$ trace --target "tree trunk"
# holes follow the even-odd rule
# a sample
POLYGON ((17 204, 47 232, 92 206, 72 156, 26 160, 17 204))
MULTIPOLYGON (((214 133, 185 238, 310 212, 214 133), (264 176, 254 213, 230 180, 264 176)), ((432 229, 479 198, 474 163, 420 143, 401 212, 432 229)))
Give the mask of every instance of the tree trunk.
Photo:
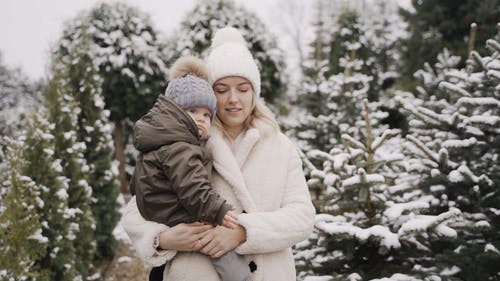
POLYGON ((125 154, 124 150, 123 131, 123 123, 121 119, 115 122, 114 138, 115 148, 115 155, 116 159, 119 163, 118 170, 119 172, 120 190, 122 194, 128 194, 129 192, 128 186, 128 182, 125 170, 125 154))

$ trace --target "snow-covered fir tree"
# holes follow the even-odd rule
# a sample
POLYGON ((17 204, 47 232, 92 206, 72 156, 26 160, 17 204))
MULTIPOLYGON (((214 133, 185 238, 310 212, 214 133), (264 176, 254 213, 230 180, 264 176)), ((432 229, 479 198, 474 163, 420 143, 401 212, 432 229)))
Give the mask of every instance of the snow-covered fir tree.
POLYGON ((459 207, 464 213, 464 220, 458 224, 459 238, 451 243, 440 245, 440 252, 436 254, 438 263, 446 265, 452 269, 448 274, 457 280, 496 280, 500 277, 497 265, 500 263, 500 208, 500 165, 500 43, 491 39, 486 43, 490 53, 483 56, 473 51, 464 69, 453 68, 459 58, 448 55, 446 51, 440 55, 434 69, 427 65, 425 69, 416 73, 416 77, 420 79, 419 94, 423 99, 408 96, 399 100, 410 117, 410 133, 406 147, 414 156, 410 163, 412 168, 421 174, 420 189, 432 191, 441 198, 441 204, 435 208, 459 207))
MULTIPOLYGON (((9 174, 21 178, 24 182, 22 194, 27 192, 30 196, 6 196, 6 198, 17 198, 17 200, 27 200, 27 202, 17 202, 26 208, 21 209, 26 212, 24 216, 28 216, 33 207, 32 200, 35 200, 34 208, 39 220, 30 222, 36 226, 41 224, 41 229, 36 230, 33 234, 33 239, 37 239, 40 243, 46 243, 45 250, 40 257, 35 259, 34 262, 25 261, 32 266, 28 269, 40 275, 29 280, 82 280, 76 266, 77 257, 73 242, 75 235, 75 227, 72 223, 75 216, 75 211, 69 207, 68 200, 69 179, 63 174, 62 159, 55 158, 56 142, 54 134, 55 125, 48 121, 43 109, 39 109, 39 113, 27 119, 26 132, 19 138, 22 142, 21 155, 15 155, 21 160, 21 165, 10 165, 12 170, 9 174)), ((3 206, 8 206, 13 203, 6 202, 3 206)), ((2 231, 8 230, 2 224, 2 231)), ((23 280, 18 276, 13 280, 23 280)), ((10 189, 6 192, 14 192, 14 189, 10 189)))
POLYGON ((33 181, 30 177, 21 174, 26 164, 24 157, 24 144, 22 139, 16 140, 4 136, 3 140, 7 144, 4 151, 0 149, 0 252, 3 257, 0 261, 0 280, 48 280, 48 272, 34 264, 44 255, 49 240, 42 233, 42 224, 41 215, 37 212, 45 205, 41 198, 42 186, 33 181))
POLYGON ((429 213, 432 206, 440 203, 438 199, 415 188, 419 176, 407 172, 404 163, 405 156, 399 152, 401 140, 396 136, 400 133, 396 130, 387 129, 380 134, 375 134, 370 121, 368 101, 364 100, 365 129, 361 131, 363 138, 357 139, 348 134, 342 134, 343 145, 335 147, 329 151, 311 150, 304 159, 309 176, 308 183, 312 189, 318 186, 326 192, 316 203, 318 212, 314 233, 309 239, 297 245, 295 251, 300 280, 366 280, 395 276, 393 280, 441 280, 439 271, 429 267, 433 262, 431 249, 435 241, 455 239, 457 233, 449 225, 459 218, 462 212, 455 208, 450 208, 439 213, 429 213), (315 165, 309 160, 319 161, 321 165, 315 165))
MULTIPOLYGON (((316 21, 313 25, 315 32, 315 39, 309 47, 309 58, 305 63, 303 88, 297 99, 298 107, 306 110, 299 113, 299 124, 295 130, 302 147, 306 150, 313 148, 321 149, 327 151, 340 142, 340 138, 346 128, 352 127, 357 121, 361 120, 362 102, 364 98, 374 101, 387 99, 382 91, 391 86, 397 74, 399 54, 396 47, 400 39, 406 36, 404 30, 404 24, 397 14, 397 10, 388 7, 396 6, 392 1, 383 1, 374 5, 362 5, 360 1, 347 2, 343 1, 335 1, 336 5, 325 1, 318 1, 315 9, 317 14, 316 21), (379 17, 375 14, 384 15, 379 17)), ((372 111, 378 121, 382 118, 392 119, 391 115, 384 117, 374 111, 376 107, 386 110, 386 106, 373 104, 372 111)))
POLYGON ((92 60, 93 64, 97 66, 99 75, 102 79, 102 93, 104 97, 105 106, 110 112, 110 118, 114 124, 114 137, 116 158, 119 162, 119 171, 120 185, 122 192, 128 192, 127 188, 128 182, 125 172, 125 163, 124 146, 127 140, 126 131, 130 131, 127 127, 130 121, 134 122, 149 110, 159 94, 163 93, 166 85, 165 79, 166 69, 164 61, 163 45, 158 38, 158 34, 152 25, 148 16, 137 9, 121 3, 99 3, 96 7, 80 15, 67 23, 62 36, 54 52, 57 57, 62 57, 75 52, 83 46, 89 46, 85 52, 92 60))
MULTIPOLYGON (((331 45, 323 45, 323 38, 317 38, 312 47, 311 59, 305 62, 305 81, 303 91, 298 98, 299 105, 306 110, 299 116, 298 125, 294 130, 300 146, 304 150, 317 149, 328 151, 340 143, 342 134, 347 133, 359 135, 351 130, 356 130, 356 122, 362 120, 362 100, 367 98, 370 87, 370 82, 374 78, 360 72, 363 63, 356 55, 360 45, 352 35, 349 39, 345 38, 345 52, 342 57, 336 58, 339 62, 332 63, 331 45), (331 67, 337 65, 336 69, 331 67)), ((323 25, 320 21, 316 26, 316 36, 324 36, 323 25)), ((344 17, 340 17, 339 21, 346 24, 341 30, 349 28, 350 21, 344 22, 344 17)), ((344 15, 349 18, 355 12, 349 11, 344 15)))
POLYGON ((393 0, 375 1, 370 5, 366 5, 365 1, 333 1, 334 5, 328 1, 319 1, 319 3, 324 2, 321 7, 325 9, 322 13, 327 30, 331 31, 331 35, 327 37, 329 66, 327 76, 343 71, 345 63, 342 58, 354 51, 351 60, 354 65, 353 69, 373 77, 370 83, 370 89, 367 96, 370 101, 377 101, 383 93, 381 91, 391 87, 398 75, 398 70, 400 66, 400 41, 408 36, 405 30, 406 25, 398 13, 398 2, 393 0))
POLYGON ((261 77, 261 95, 267 102, 274 103, 278 106, 282 106, 286 87, 286 79, 284 71, 284 63, 283 52, 278 48, 275 37, 271 35, 269 31, 257 15, 238 5, 232 0, 210 0, 206 1, 198 1, 196 7, 188 14, 181 24, 180 29, 176 31, 174 36, 169 39, 171 45, 168 56, 171 63, 182 54, 190 53, 204 56, 208 51, 214 33, 219 29, 226 26, 232 26, 238 28, 241 32, 247 43, 250 51, 253 55, 259 68, 261 77))
POLYGON ((113 162, 113 143, 111 137, 111 128, 109 118, 109 110, 106 109, 102 95, 102 78, 97 75, 98 69, 89 54, 85 53, 88 48, 89 40, 83 40, 82 48, 73 50, 74 52, 60 58, 61 61, 54 60, 53 64, 60 68, 60 77, 63 81, 66 94, 72 97, 79 107, 77 118, 77 141, 84 143, 86 148, 83 154, 88 166, 88 171, 85 172, 87 181, 92 190, 91 208, 95 222, 95 237, 97 245, 96 255, 100 257, 113 255, 117 246, 117 242, 112 233, 119 219, 118 205, 117 198, 119 191, 117 184, 117 170, 113 162))
POLYGON ((66 239, 70 240, 75 251, 76 258, 74 262, 77 271, 85 280, 88 273, 89 267, 93 260, 96 246, 94 234, 95 224, 91 209, 92 190, 87 181, 87 175, 89 171, 89 167, 84 157, 84 153, 87 148, 84 142, 78 140, 78 119, 81 109, 67 86, 66 81, 62 75, 61 70, 54 66, 52 72, 52 77, 44 89, 45 102, 48 113, 48 121, 55 126, 51 132, 54 137, 55 144, 53 157, 60 160, 60 164, 62 168, 62 172, 66 177, 68 211, 72 214, 68 220, 70 224, 70 232, 66 239))

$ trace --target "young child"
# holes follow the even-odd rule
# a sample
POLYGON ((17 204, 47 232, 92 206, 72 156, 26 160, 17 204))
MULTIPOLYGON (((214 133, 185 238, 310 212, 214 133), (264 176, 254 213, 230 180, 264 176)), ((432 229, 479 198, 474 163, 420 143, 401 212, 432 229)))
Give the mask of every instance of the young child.
MULTIPOLYGON (((137 205, 141 214, 145 219, 172 226, 181 223, 189 223, 200 221, 232 228, 238 223, 236 217, 231 211, 232 207, 212 189, 210 180, 212 165, 209 153, 205 146, 208 131, 216 112, 216 101, 212 87, 207 81, 207 72, 204 62, 194 57, 188 56, 179 58, 170 69, 169 83, 164 96, 160 96, 150 111, 136 122, 134 129, 134 146, 140 151, 130 186, 131 194, 136 196, 137 205)), ((214 265, 223 281, 236 280, 251 280, 250 270, 243 257, 232 251, 213 261, 214 265)))

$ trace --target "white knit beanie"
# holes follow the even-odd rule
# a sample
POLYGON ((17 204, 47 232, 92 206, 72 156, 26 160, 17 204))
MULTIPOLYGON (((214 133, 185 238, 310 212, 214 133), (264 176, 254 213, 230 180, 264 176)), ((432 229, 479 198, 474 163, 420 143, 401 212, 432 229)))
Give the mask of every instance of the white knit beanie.
POLYGON ((256 96, 259 96, 261 91, 261 85, 260 74, 256 63, 246 45, 246 42, 238 29, 231 27, 224 27, 216 32, 212 40, 211 50, 207 58, 208 76, 208 81, 212 86, 219 79, 230 76, 239 76, 245 78, 250 81, 256 96))

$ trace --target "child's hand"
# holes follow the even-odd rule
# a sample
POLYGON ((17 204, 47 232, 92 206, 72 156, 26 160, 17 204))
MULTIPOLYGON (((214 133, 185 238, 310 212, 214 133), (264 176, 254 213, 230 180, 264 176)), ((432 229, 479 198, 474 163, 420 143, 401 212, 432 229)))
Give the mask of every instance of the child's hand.
POLYGON ((235 229, 239 224, 236 216, 232 210, 229 210, 223 218, 222 225, 226 227, 231 229, 235 229))

